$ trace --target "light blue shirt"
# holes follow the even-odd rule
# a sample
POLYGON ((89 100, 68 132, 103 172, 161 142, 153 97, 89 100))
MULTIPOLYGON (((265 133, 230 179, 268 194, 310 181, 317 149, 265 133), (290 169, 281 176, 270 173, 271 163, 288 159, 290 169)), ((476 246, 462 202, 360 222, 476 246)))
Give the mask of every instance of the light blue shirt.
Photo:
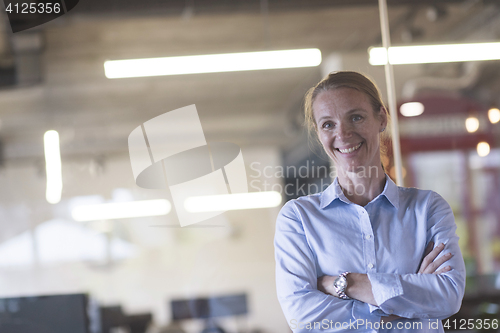
POLYGON ((384 191, 364 207, 354 204, 346 198, 336 179, 326 190, 320 193, 291 200, 284 205, 277 218, 275 240, 276 277, 278 298, 288 323, 293 332, 324 332, 341 331, 372 332, 444 332, 441 320, 457 312, 461 306, 465 285, 465 266, 458 243, 453 213, 447 202, 438 194, 433 191, 399 187, 387 175, 384 191), (379 307, 356 300, 343 300, 317 290, 317 278, 325 275, 336 276, 346 271, 367 274, 372 286, 372 292, 379 307), (432 240, 436 246, 442 243, 446 245, 440 256, 450 252, 455 255, 441 266, 451 265, 452 270, 443 274, 417 274, 425 249, 432 240), (380 317, 391 314, 412 319, 401 319, 380 327, 380 317))

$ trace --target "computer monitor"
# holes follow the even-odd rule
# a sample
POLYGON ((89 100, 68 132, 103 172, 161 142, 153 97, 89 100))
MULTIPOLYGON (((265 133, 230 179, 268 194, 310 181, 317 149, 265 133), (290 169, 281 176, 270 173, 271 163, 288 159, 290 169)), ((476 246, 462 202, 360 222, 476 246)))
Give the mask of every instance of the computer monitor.
POLYGON ((142 333, 146 332, 148 327, 152 322, 153 318, 151 313, 144 313, 128 315, 123 312, 122 307, 118 305, 112 306, 100 306, 101 333, 111 333, 116 328, 122 328, 126 329, 130 333, 142 333))
POLYGON ((87 313, 88 298, 86 294, 69 294, 67 295, 35 296, 31 297, 22 297, 0 298, 0 332, 3 333, 76 333, 89 333, 89 321, 87 313))
POLYGON ((101 333, 110 333, 113 328, 123 326, 124 322, 124 315, 121 306, 117 305, 113 306, 101 306, 99 309, 100 315, 101 329, 101 333))
POLYGON ((246 294, 242 294, 238 295, 233 295, 225 296, 210 298, 208 300, 208 304, 210 311, 210 317, 233 316, 247 314, 247 303, 246 294))
POLYGON ((143 314, 138 314, 128 315, 125 317, 126 325, 128 328, 130 333, 144 333, 146 332, 148 327, 151 323, 153 318, 151 313, 141 313, 143 314))
POLYGON ((242 315, 248 313, 246 294, 237 294, 235 295, 230 295, 217 297, 184 299, 171 301, 172 317, 174 321, 190 319, 205 319, 217 317, 242 315))

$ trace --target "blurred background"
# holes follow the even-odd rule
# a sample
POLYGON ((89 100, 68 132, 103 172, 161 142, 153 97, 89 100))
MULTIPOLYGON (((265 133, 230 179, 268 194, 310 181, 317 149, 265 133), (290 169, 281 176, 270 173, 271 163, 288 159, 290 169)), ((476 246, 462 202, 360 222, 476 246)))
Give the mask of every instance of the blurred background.
MULTIPOLYGON (((82 0, 71 12, 48 23, 13 34, 4 10, 0 16, 0 269, 0 325, 5 324, 3 332, 22 332, 14 328, 26 317, 33 322, 44 321, 36 315, 38 307, 74 310, 66 332, 201 332, 290 332, 275 295, 273 239, 275 220, 281 206, 291 198, 320 191, 331 183, 330 163, 303 126, 303 97, 307 89, 333 70, 357 70, 374 79, 387 102, 384 66, 370 65, 368 48, 382 46, 377 0, 173 0, 82 0), (282 203, 274 207, 228 211, 195 226, 181 228, 174 209, 166 215, 78 222, 71 211, 81 205, 173 198, 169 190, 140 188, 135 182, 128 150, 128 135, 137 127, 156 116, 195 103, 207 142, 228 141, 241 147, 250 192, 279 191, 282 203), (319 48, 323 60, 317 65, 299 68, 109 79, 105 76, 104 61, 114 60, 296 49, 319 48), (59 199, 48 199, 44 133, 57 130, 61 157, 62 191, 59 199), (308 173, 289 172, 304 167, 308 173)), ((467 294, 460 318, 498 318, 500 277, 500 112, 500 61, 493 60, 394 65, 405 186, 435 190, 447 200, 454 211, 468 275, 467 294)), ((392 45, 412 45, 491 42, 500 41, 500 3, 492 0, 388 0, 392 45)), ((391 153, 384 161, 387 171, 395 177, 391 153)))

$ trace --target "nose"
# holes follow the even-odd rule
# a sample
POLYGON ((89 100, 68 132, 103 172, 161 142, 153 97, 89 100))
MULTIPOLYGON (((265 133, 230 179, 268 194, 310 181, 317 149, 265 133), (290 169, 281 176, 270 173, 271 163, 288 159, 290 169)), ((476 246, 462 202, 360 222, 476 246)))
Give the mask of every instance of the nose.
POLYGON ((337 125, 337 138, 341 140, 342 141, 351 137, 352 135, 352 127, 349 123, 345 123, 343 122, 337 125))

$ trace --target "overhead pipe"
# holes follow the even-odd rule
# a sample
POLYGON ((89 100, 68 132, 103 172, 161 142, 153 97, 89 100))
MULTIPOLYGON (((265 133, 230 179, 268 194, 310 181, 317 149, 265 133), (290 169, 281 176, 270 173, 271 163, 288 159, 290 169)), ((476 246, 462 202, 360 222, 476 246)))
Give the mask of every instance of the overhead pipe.
POLYGON ((454 78, 426 77, 421 77, 409 80, 403 85, 402 92, 402 98, 405 100, 411 100, 419 90, 426 89, 436 89, 454 91, 464 89, 470 87, 477 82, 480 74, 480 64, 477 62, 468 62, 464 64, 464 72, 462 76, 454 78))

